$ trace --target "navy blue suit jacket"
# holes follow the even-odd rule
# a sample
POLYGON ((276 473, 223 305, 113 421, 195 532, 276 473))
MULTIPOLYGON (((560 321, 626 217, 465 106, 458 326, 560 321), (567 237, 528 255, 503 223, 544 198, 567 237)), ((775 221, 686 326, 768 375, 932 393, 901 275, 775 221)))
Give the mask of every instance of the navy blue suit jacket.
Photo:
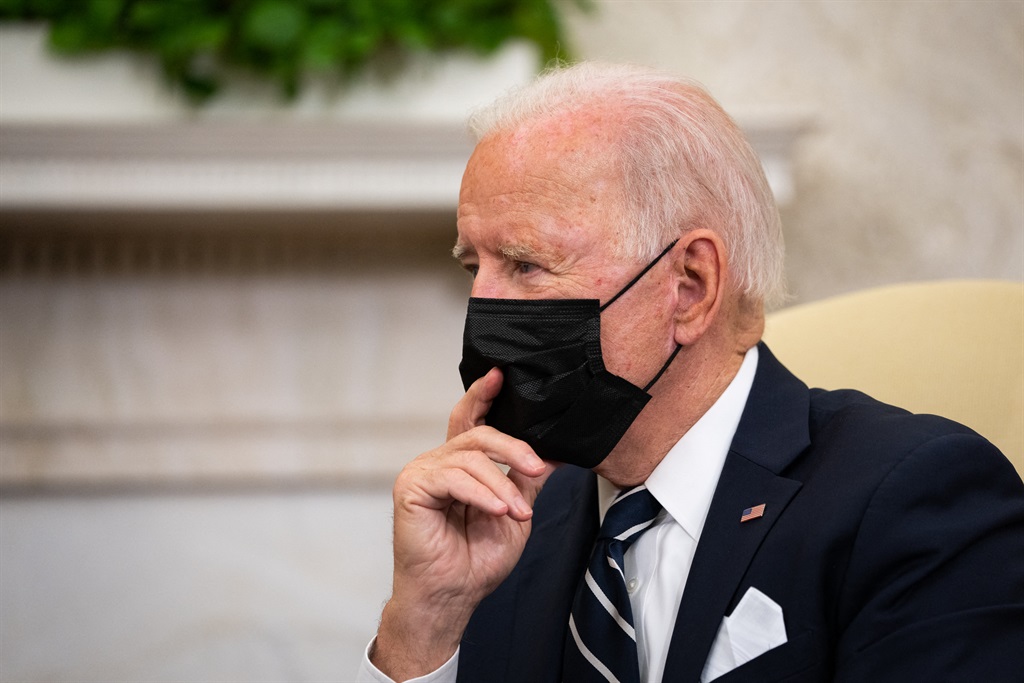
MULTIPOLYGON (((915 416, 853 391, 810 390, 785 369, 762 344, 755 382, 715 493, 680 604, 663 681, 698 681, 720 624, 751 585, 782 606, 788 641, 717 679, 722 683, 749 681, 937 682, 1024 681, 1024 485, 1007 459, 993 445, 965 427, 935 416, 915 416), (764 517, 740 524, 742 510, 765 502, 764 517)), ((459 681, 535 683, 561 681, 561 656, 572 597, 586 564, 597 528, 597 483, 591 471, 566 466, 554 473, 536 502, 533 532, 514 572, 477 610, 462 640, 459 681)))

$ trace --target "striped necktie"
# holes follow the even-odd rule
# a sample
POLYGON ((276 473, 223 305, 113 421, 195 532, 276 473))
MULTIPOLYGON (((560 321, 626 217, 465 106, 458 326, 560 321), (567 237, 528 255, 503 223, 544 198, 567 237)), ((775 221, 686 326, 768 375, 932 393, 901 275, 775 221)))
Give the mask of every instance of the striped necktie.
POLYGON ((643 484, 620 493, 607 511, 585 576, 578 586, 570 617, 563 661, 563 682, 568 683, 612 682, 639 683, 639 666, 632 612, 623 574, 623 557, 628 548, 655 520, 661 506, 643 484))

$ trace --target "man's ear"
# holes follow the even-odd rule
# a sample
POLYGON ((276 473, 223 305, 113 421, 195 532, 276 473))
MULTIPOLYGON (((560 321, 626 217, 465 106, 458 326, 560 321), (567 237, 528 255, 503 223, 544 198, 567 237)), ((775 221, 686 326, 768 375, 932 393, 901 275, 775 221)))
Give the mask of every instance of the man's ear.
POLYGON ((716 232, 705 228, 696 228, 683 234, 674 250, 680 250, 674 262, 677 292, 677 300, 675 320, 675 342, 685 346, 692 344, 701 338, 711 326, 719 312, 726 289, 727 261, 724 242, 716 232))

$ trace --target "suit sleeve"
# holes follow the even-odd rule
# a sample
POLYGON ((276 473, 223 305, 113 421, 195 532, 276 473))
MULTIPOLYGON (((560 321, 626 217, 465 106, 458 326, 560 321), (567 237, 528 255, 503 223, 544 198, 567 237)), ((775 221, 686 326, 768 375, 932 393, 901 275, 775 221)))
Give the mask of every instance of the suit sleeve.
POLYGON ((1024 485, 1005 457, 987 441, 968 432, 933 438, 904 457, 882 480, 865 510, 853 546, 837 611, 838 622, 843 625, 837 645, 836 681, 1016 681, 1024 670, 1024 485))

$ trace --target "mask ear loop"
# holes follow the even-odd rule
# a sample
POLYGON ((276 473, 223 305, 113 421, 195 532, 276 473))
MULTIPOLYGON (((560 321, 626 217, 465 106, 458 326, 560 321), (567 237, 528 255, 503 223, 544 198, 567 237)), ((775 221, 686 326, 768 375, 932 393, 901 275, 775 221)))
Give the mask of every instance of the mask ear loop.
POLYGON ((599 307, 599 312, 602 312, 613 303, 633 286, 669 252, 677 243, 678 239, 673 241, 637 275, 613 296, 609 301, 599 307))
MULTIPOLYGON (((634 285, 651 269, 678 243, 678 239, 671 242, 665 249, 644 268, 616 294, 607 302, 599 307, 599 313, 602 312, 626 292, 634 285)), ((677 344, 675 349, 656 375, 643 389, 645 393, 660 379, 682 348, 682 344, 677 344)))
POLYGON ((663 375, 682 348, 682 344, 677 344, 676 348, 654 378, 643 388, 644 393, 648 392, 661 377, 663 375))

